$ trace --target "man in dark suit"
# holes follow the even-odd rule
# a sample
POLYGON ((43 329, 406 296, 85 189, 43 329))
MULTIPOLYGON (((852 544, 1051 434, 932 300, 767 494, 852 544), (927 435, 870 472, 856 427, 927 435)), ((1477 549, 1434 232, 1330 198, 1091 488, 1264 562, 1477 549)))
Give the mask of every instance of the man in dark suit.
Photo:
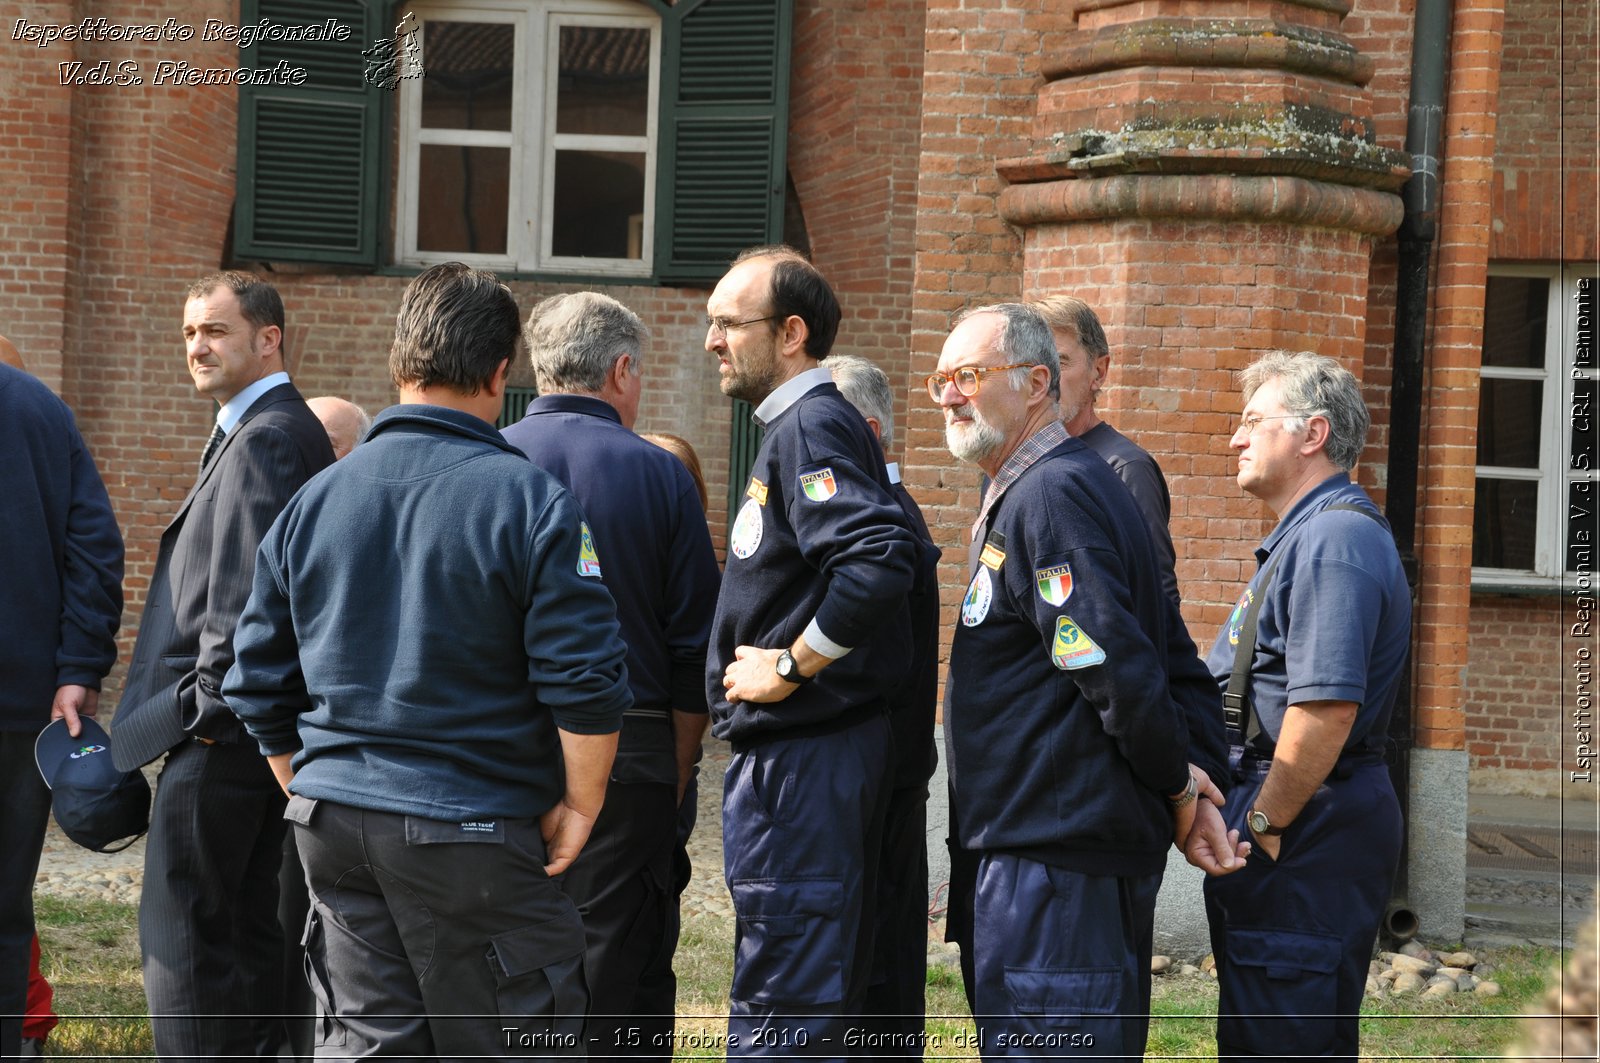
POLYGON ((232 663, 234 628, 250 591, 257 546, 285 503, 310 477, 334 461, 327 434, 284 372, 284 312, 277 290, 250 274, 227 272, 204 277, 187 291, 183 326, 188 368, 198 391, 220 405, 195 486, 163 534, 127 680, 115 719, 114 759, 121 769, 136 767, 168 754, 158 782, 147 849, 139 923, 144 979, 159 1056, 272 1057, 283 1047, 282 932, 276 916, 285 799, 266 763, 220 694, 223 678, 232 663))

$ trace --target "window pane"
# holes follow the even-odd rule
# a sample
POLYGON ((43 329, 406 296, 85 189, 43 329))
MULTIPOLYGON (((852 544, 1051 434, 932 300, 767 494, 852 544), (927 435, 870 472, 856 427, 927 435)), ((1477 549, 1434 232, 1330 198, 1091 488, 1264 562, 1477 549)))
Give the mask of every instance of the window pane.
POLYGON ((557 132, 564 134, 619 135, 642 136, 646 134, 649 81, 650 33, 646 28, 635 29, 564 26, 560 28, 559 77, 557 88, 557 132))
POLYGON ((1568 497, 1566 549, 1566 570, 1570 572, 1586 572, 1593 576, 1596 572, 1596 544, 1600 534, 1600 520, 1597 516, 1597 504, 1600 500, 1595 479, 1574 480, 1568 484, 1568 497))
POLYGON ((642 230, 645 193, 644 180, 646 156, 642 153, 618 153, 569 150, 556 152, 552 252, 556 256, 638 259, 642 258, 642 230))
POLYGON ((1550 280, 1546 278, 1489 276, 1486 289, 1483 366, 1543 368, 1545 364, 1546 323, 1550 280))
POLYGON ((422 79, 421 125, 425 128, 443 129, 511 131, 514 28, 511 24, 428 21, 425 25, 424 60, 426 75, 422 79))
POLYGON ((1533 570, 1535 554, 1538 486, 1536 482, 1500 480, 1479 478, 1476 482, 1476 494, 1472 556, 1472 566, 1526 570, 1533 570))
POLYGON ((421 145, 417 229, 417 250, 501 254, 506 253, 510 152, 507 148, 421 145))
POLYGON ((1483 378, 1481 382, 1479 415, 1477 464, 1521 468, 1537 468, 1539 464, 1541 402, 1543 384, 1539 381, 1483 378))

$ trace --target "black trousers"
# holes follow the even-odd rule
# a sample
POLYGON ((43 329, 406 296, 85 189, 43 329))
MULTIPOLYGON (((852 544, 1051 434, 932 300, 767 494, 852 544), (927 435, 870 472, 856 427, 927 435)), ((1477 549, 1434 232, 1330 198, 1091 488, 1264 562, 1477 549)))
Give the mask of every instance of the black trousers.
POLYGON ((295 798, 288 807, 313 898, 306 961, 318 1004, 317 1057, 324 1058, 389 1055, 424 1058, 582 1058, 585 1053, 584 1021, 588 1003, 582 968, 585 934, 575 906, 544 875, 545 849, 536 819, 454 823, 295 798))
POLYGON ((668 975, 676 934, 668 944, 669 919, 675 926, 677 895, 672 883, 677 821, 673 784, 610 780, 604 806, 584 851, 556 883, 579 909, 586 935, 585 975, 590 994, 589 1051, 591 1058, 628 1057, 669 1061, 672 1057, 673 1003, 669 997, 664 1008, 647 978, 664 966, 668 975))
POLYGON ((33 890, 50 809, 50 794, 37 769, 34 758, 35 732, 0 731, 0 1058, 19 1055, 32 939, 34 935, 33 890))
POLYGON ((278 880, 285 827, 282 818, 285 798, 266 762, 254 745, 184 743, 169 752, 157 783, 147 844, 139 920, 143 972, 157 1054, 163 1058, 271 1058, 284 1051, 286 1038, 283 1020, 283 934, 278 921, 278 880))

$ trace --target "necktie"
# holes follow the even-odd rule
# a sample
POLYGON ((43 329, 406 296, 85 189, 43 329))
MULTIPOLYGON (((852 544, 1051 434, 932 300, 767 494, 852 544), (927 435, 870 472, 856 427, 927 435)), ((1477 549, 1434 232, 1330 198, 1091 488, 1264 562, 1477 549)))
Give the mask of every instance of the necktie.
POLYGON ((200 468, 203 472, 208 466, 225 438, 226 433, 219 424, 215 425, 206 443, 200 461, 200 468))

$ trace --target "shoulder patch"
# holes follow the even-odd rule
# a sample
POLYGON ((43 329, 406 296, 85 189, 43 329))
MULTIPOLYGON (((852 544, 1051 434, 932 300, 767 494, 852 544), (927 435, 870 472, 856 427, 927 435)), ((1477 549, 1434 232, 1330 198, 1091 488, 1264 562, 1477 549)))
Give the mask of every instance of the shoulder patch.
POLYGON ((837 494, 838 488, 832 469, 828 467, 812 473, 801 474, 799 478, 802 491, 809 500, 820 503, 829 501, 837 494))
POLYGON ((962 604, 960 616, 963 626, 972 627, 982 623, 988 613, 993 597, 993 588, 989 569, 980 566, 970 583, 962 604))
POLYGON ((985 543, 979 558, 981 564, 989 569, 998 571, 1005 559, 1006 553, 991 541, 985 543))
POLYGON ((1060 670, 1074 670, 1102 663, 1106 658, 1105 652, 1068 616, 1060 616, 1057 621, 1051 651, 1052 663, 1060 670))
POLYGON ((759 479, 752 477, 746 493, 747 497, 756 501, 758 505, 765 506, 768 496, 768 487, 759 479))
MULTIPOLYGON (((751 495, 741 507, 729 537, 729 549, 735 558, 746 559, 753 555, 762 541, 764 530, 762 514, 764 499, 751 495)), ((763 497, 766 490, 763 486, 763 497)))
POLYGON ((1070 598, 1073 588, 1073 580, 1070 565, 1065 564, 1035 571, 1035 576, 1037 589, 1042 599, 1051 606, 1058 607, 1062 605, 1070 598))
POLYGON ((1229 618, 1227 625, 1227 634, 1229 645, 1237 646, 1242 631, 1244 615, 1254 600, 1254 591, 1247 587, 1239 599, 1229 618))
POLYGON ((577 572, 579 576, 601 578, 601 568, 593 542, 590 529, 586 522, 580 522, 581 538, 579 556, 577 564, 577 572))

